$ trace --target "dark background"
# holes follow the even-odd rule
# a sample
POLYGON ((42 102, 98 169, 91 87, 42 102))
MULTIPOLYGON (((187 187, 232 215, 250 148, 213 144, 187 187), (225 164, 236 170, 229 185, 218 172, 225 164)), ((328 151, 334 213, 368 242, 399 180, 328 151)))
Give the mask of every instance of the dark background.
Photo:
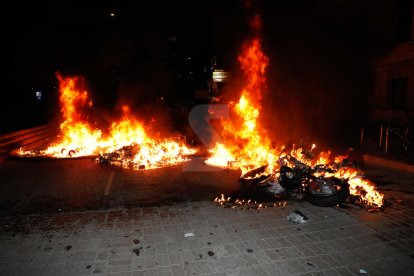
MULTIPOLYGON (((26 128, 59 120, 59 111, 56 72, 85 76, 93 102, 96 120, 108 121, 117 114, 119 105, 126 102, 132 105, 137 116, 148 119, 155 118, 165 122, 166 128, 182 131, 186 128, 186 115, 192 106, 205 101, 194 98, 195 90, 206 89, 212 57, 217 56, 217 67, 238 73, 237 57, 243 42, 252 35, 248 22, 250 16, 257 12, 262 18, 261 36, 264 50, 270 61, 267 77, 268 85, 263 102, 264 125, 268 128, 275 140, 282 141, 306 139, 330 145, 350 145, 358 139, 358 129, 369 111, 368 96, 373 86, 373 60, 386 54, 396 43, 410 40, 412 1, 370 0, 353 1, 335 0, 250 1, 253 8, 247 9, 245 1, 228 0, 224 1, 75 1, 13 2, 3 10, 3 80, 1 90, 1 118, 0 133, 26 128), (35 97, 35 91, 41 91, 43 96, 40 100, 35 97)), ((233 82, 241 82, 237 75, 233 82)))

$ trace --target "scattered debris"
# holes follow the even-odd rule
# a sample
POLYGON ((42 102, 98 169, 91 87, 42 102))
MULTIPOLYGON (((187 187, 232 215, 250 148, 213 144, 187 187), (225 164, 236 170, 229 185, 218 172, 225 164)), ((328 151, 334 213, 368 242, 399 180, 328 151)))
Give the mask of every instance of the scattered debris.
POLYGON ((68 245, 65 247, 66 251, 68 251, 73 247, 70 245, 68 245))
POLYGON ((287 218, 288 220, 293 222, 297 224, 303 224, 309 221, 309 218, 308 218, 302 213, 298 210, 294 210, 287 218))
POLYGON ((283 194, 285 191, 286 190, 282 187, 277 179, 273 179, 275 180, 269 180, 265 183, 268 184, 267 189, 267 191, 271 193, 276 195, 277 194, 283 194))
POLYGON ((349 149, 346 155, 331 158, 329 150, 327 153, 321 152, 317 158, 312 151, 315 145, 309 150, 302 148, 296 148, 293 144, 292 148, 283 148, 279 155, 275 155, 272 163, 253 168, 246 166, 250 170, 242 174, 239 180, 242 190, 239 194, 226 197, 222 194, 214 199, 215 203, 225 208, 242 209, 258 209, 279 206, 273 202, 286 196, 295 199, 303 199, 314 205, 322 207, 331 207, 336 206, 347 209, 351 206, 341 205, 347 198, 364 207, 368 207, 370 211, 381 211, 384 204, 383 194, 378 191, 374 183, 365 178, 358 163, 348 159, 349 149), (269 198, 264 201, 260 198, 269 198))
POLYGON ((134 253, 135 253, 138 257, 140 253, 140 249, 136 249, 138 248, 132 250, 133 252, 134 253))
POLYGON ((184 237, 188 238, 186 237, 191 237, 195 236, 193 233, 189 232, 187 233, 186 234, 185 232, 184 237))
POLYGON ((359 273, 363 274, 367 274, 368 272, 364 269, 359 269, 359 273))
POLYGON ((214 255, 214 252, 210 251, 208 251, 208 254, 210 257, 214 255))

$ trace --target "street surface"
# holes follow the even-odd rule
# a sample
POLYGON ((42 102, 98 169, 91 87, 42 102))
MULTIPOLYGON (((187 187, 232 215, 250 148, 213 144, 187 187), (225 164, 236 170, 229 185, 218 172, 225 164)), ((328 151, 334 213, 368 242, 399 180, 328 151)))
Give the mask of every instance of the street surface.
POLYGON ((0 275, 365 275, 414 275, 414 175, 381 168, 366 167, 365 171, 370 179, 376 182, 385 195, 388 205, 383 212, 371 212, 350 204, 345 208, 336 207, 328 208, 317 207, 301 200, 287 200, 287 205, 263 209, 242 210, 225 208, 212 204, 212 199, 220 193, 230 194, 241 188, 237 181, 240 172, 227 170, 216 172, 183 172, 180 166, 148 171, 132 171, 120 168, 101 166, 88 159, 74 160, 11 160, 0 165, 0 203, 2 207, 0 227, 0 275), (285 218, 294 210, 299 210, 310 219, 306 224, 295 224, 285 218))
POLYGON ((107 166, 96 163, 92 158, 72 159, 28 158, 17 158, 0 164, 0 177, 2 185, 0 185, 0 216, 76 210, 97 210, 115 207, 130 207, 162 205, 184 201, 211 200, 221 193, 229 194, 239 189, 238 180, 241 172, 234 170, 222 170, 214 172, 183 172, 182 165, 150 170, 131 170, 115 166, 107 166))

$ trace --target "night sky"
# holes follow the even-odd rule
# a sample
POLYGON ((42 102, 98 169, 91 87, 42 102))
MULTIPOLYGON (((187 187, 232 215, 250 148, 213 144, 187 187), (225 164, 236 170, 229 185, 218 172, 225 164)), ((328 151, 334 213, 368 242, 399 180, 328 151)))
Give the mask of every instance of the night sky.
MULTIPOLYGON (((397 21, 398 7, 391 1, 302 0, 284 1, 251 1, 253 9, 246 9, 245 1, 228 0, 224 1, 66 1, 18 2, 3 10, 4 46, 3 54, 4 68, 1 108, 1 133, 38 125, 58 120, 59 114, 56 72, 85 76, 96 109, 105 117, 111 115, 123 101, 132 104, 138 116, 153 111, 165 113, 167 109, 189 108, 200 102, 193 98, 195 89, 207 89, 208 70, 212 56, 217 57, 217 67, 237 73, 237 58, 243 41, 253 36, 248 24, 249 17, 256 12, 261 15, 263 26, 261 33, 265 53, 269 56, 268 87, 264 107, 269 127, 285 139, 307 135, 314 137, 328 137, 339 123, 344 125, 344 132, 348 133, 364 118, 369 102, 369 92, 373 85, 371 64, 374 59, 387 53, 395 43, 405 35, 397 21), (42 91, 42 100, 36 99, 35 91, 42 91), (160 97, 165 99, 161 104, 160 97)), ((174 118, 178 122, 184 118, 174 118)))

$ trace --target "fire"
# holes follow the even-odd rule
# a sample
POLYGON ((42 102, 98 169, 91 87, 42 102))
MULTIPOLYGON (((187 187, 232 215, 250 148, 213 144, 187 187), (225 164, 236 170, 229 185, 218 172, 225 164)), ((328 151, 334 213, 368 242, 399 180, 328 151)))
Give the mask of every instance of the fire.
POLYGON ((143 123, 136 119, 131 113, 130 107, 126 105, 122 106, 123 115, 119 121, 112 122, 107 134, 105 137, 101 130, 92 127, 88 120, 88 118, 82 111, 86 108, 91 108, 93 104, 84 85, 84 79, 80 77, 64 77, 57 73, 59 84, 60 97, 59 97, 63 121, 60 126, 61 132, 60 141, 51 145, 44 150, 38 151, 25 151, 21 149, 18 154, 22 156, 46 156, 58 158, 78 157, 96 155, 101 155, 100 160, 105 160, 111 163, 119 164, 125 167, 131 167, 135 169, 153 168, 171 165, 187 161, 186 156, 195 153, 195 150, 186 147, 183 139, 167 139, 157 140, 150 137, 146 131, 143 123))
MULTIPOLYGON (((341 179, 346 179, 348 184, 349 184, 350 194, 359 197, 361 203, 366 204, 370 206, 376 207, 380 207, 384 205, 384 195, 376 190, 375 184, 364 178, 357 169, 349 167, 341 168, 333 173, 326 173, 322 176, 327 177, 335 177, 341 179)), ((315 173, 315 176, 320 176, 321 174, 315 173)))
POLYGON ((280 201, 276 203, 259 203, 250 199, 232 199, 231 197, 227 197, 226 198, 224 194, 222 194, 214 199, 214 203, 215 203, 225 208, 240 209, 260 209, 279 206, 284 207, 287 205, 287 201, 280 201))
MULTIPOLYGON (((257 38, 246 44, 243 52, 238 58, 246 80, 239 101, 235 104, 230 103, 235 116, 234 120, 228 121, 223 121, 222 126, 223 129, 222 134, 225 139, 225 143, 218 143, 210 150, 211 156, 206 161, 207 164, 221 167, 229 167, 240 169, 243 174, 253 169, 264 165, 268 165, 265 173, 272 173, 276 167, 275 166, 280 157, 286 154, 283 145, 280 150, 271 146, 271 141, 266 131, 259 125, 260 106, 260 102, 266 81, 265 73, 269 62, 267 56, 263 53, 260 41, 257 38)), ((306 164, 311 165, 310 159, 305 156, 302 148, 297 148, 293 147, 289 154, 306 164)), ((331 152, 321 153, 318 160, 313 162, 313 165, 328 163, 331 152)), ((317 146, 313 144, 311 151, 317 146)))
MULTIPOLYGON (((210 165, 224 167, 233 164, 235 168, 239 168, 243 173, 266 164, 275 164, 272 160, 276 161, 276 156, 275 152, 271 147, 271 142, 267 135, 266 131, 259 125, 258 120, 260 113, 260 107, 258 103, 262 96, 262 92, 265 82, 265 74, 268 63, 268 57, 262 53, 260 39, 254 39, 250 43, 246 44, 243 52, 238 59, 240 63, 246 79, 245 85, 241 92, 240 100, 235 104, 231 104, 235 116, 235 120, 229 121, 224 121, 222 125, 225 139, 225 144, 217 143, 213 149, 210 149, 211 157, 205 161, 210 165)), ((266 170, 271 171, 273 167, 269 166, 266 170)))
POLYGON ((146 133, 142 123, 137 120, 131 113, 130 107, 127 105, 123 105, 121 108, 123 114, 120 121, 111 123, 110 131, 110 136, 101 143, 107 148, 106 152, 111 152, 120 148, 126 146, 136 143, 137 144, 142 144, 149 140, 146 133))
POLYGON ((360 177, 349 179, 348 182, 350 186, 350 192, 352 195, 356 195, 360 197, 362 203, 367 203, 367 204, 379 207, 383 206, 384 203, 383 194, 377 191, 375 185, 368 180, 360 178, 360 177))
POLYGON ((206 162, 206 163, 217 166, 222 167, 231 167, 230 163, 231 164, 235 164, 235 159, 230 151, 226 147, 226 146, 220 143, 217 143, 214 149, 210 150, 210 152, 214 152, 214 155, 209 158, 206 162))
MULTIPOLYGON (((209 165, 239 169, 245 179, 258 178, 265 174, 275 178, 281 165, 279 160, 289 160, 283 157, 290 156, 308 166, 340 164, 347 156, 332 157, 330 151, 320 152, 316 157, 313 151, 316 147, 314 143, 309 150, 305 150, 301 147, 296 148, 294 144, 289 151, 285 146, 277 147, 273 146, 267 133, 260 125, 260 103, 266 80, 265 74, 269 60, 262 51, 260 40, 256 38, 246 44, 244 50, 238 59, 245 78, 245 83, 237 104, 230 103, 234 115, 232 120, 223 121, 221 134, 224 142, 217 143, 209 151, 211 155, 205 162, 209 165), (246 174, 260 167, 266 168, 255 175, 246 174)), ((324 177, 335 177, 348 180, 351 195, 358 195, 363 203, 373 206, 381 207, 383 203, 383 195, 376 190, 375 185, 359 176, 359 171, 350 167, 335 169, 332 173, 324 173, 324 177)), ((222 206, 230 204, 230 199, 223 196, 216 198, 215 202, 222 206)), ((244 201, 237 199, 231 206, 235 206, 244 201)), ((288 163, 291 161, 285 161, 287 166, 296 166, 288 163)), ((314 173, 318 176, 322 173, 314 173)))

